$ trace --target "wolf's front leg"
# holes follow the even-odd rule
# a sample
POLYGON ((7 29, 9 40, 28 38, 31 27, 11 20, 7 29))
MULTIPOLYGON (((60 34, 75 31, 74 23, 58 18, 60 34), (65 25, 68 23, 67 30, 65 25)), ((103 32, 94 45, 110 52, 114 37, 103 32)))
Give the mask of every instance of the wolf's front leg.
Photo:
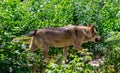
POLYGON ((42 46, 45 47, 43 49, 43 53, 45 60, 44 60, 47 64, 49 59, 48 53, 49 51, 49 46, 47 45, 42 46))
POLYGON ((78 40, 76 40, 75 39, 74 44, 73 46, 75 50, 80 50, 80 52, 83 48, 81 46, 81 42, 78 42, 78 40))
POLYGON ((75 45, 74 48, 76 50, 81 51, 83 48, 79 45, 75 45))

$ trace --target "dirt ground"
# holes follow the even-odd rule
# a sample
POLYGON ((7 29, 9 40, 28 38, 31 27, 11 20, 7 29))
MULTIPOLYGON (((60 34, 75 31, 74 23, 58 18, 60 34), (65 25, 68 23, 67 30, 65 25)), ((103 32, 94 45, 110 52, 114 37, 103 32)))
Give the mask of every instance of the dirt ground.
POLYGON ((102 64, 103 64, 105 60, 105 58, 103 57, 99 58, 97 58, 89 62, 89 64, 90 64, 95 67, 99 67, 101 63, 102 64))

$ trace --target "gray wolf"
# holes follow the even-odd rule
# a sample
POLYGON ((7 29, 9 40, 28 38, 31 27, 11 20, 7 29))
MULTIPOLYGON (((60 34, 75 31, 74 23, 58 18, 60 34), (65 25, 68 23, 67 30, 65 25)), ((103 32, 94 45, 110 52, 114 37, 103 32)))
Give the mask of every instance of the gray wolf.
POLYGON ((77 50, 82 50, 83 48, 81 47, 82 43, 89 42, 87 41, 99 42, 101 39, 99 35, 97 33, 94 27, 94 26, 91 25, 87 26, 82 26, 68 25, 70 26, 66 26, 57 28, 45 28, 32 31, 25 35, 31 37, 29 47, 31 49, 26 52, 32 52, 37 50, 40 49, 42 50, 45 58, 48 58, 48 54, 50 47, 51 46, 58 47, 62 47, 63 49, 63 55, 65 60, 68 54, 68 47, 71 45, 73 45, 74 49, 77 50))

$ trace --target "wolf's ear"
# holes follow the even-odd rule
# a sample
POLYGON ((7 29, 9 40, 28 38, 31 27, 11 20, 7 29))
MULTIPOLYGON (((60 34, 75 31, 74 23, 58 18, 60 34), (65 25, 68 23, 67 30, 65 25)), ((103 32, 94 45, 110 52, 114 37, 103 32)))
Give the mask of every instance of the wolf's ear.
POLYGON ((92 27, 93 25, 92 26, 90 23, 86 25, 88 26, 86 27, 92 27))
POLYGON ((91 24, 90 28, 93 33, 94 31, 94 26, 92 25, 91 24))

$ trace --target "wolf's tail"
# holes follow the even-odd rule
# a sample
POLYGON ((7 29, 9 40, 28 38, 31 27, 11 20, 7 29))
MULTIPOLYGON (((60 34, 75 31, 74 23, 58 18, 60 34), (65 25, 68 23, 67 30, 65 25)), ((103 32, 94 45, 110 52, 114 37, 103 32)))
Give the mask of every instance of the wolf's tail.
POLYGON ((32 31, 25 35, 21 37, 19 37, 13 38, 12 42, 20 42, 18 41, 30 42, 28 41, 32 38, 31 37, 36 35, 37 31, 38 30, 33 30, 35 31, 32 31))
POLYGON ((30 36, 31 37, 36 35, 37 31, 38 30, 33 30, 35 31, 32 31, 25 35, 26 36, 30 36))

